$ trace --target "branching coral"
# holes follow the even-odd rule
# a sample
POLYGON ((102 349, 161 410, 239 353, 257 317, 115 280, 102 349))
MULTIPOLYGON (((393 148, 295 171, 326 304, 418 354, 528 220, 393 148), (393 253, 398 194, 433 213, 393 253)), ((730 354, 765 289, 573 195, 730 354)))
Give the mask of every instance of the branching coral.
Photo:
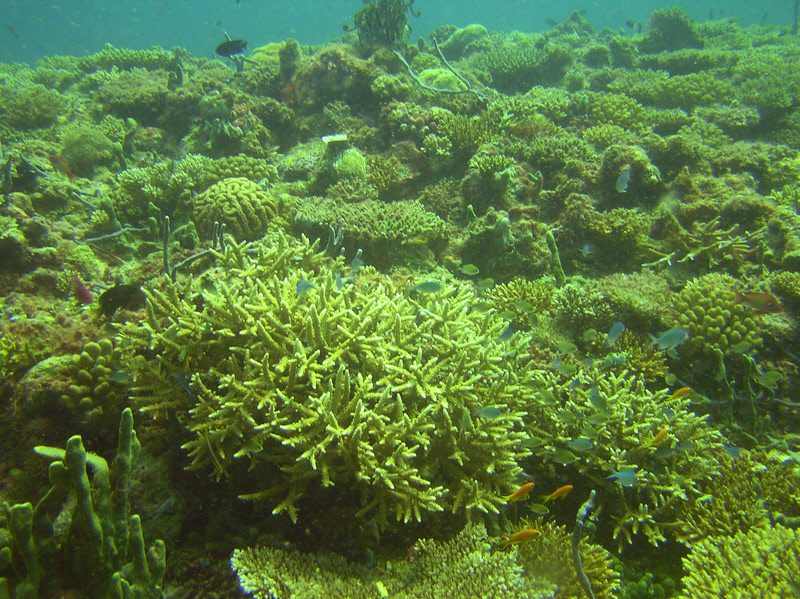
POLYGON ((676 510, 691 497, 702 495, 702 486, 719 471, 719 463, 710 452, 722 448, 723 436, 705 423, 705 419, 690 412, 688 399, 647 390, 642 381, 625 372, 614 374, 594 365, 582 369, 572 376, 549 373, 536 373, 529 384, 538 390, 527 407, 529 433, 542 443, 535 455, 549 460, 569 463, 615 500, 606 504, 616 522, 614 537, 620 544, 632 542, 634 536, 641 534, 654 545, 662 541, 669 535, 674 536, 676 510), (626 470, 631 477, 635 470, 635 479, 616 482, 607 478, 626 470), (655 440, 661 429, 666 429, 659 440, 655 440))
POLYGON ((345 597, 352 599, 378 599, 386 597, 401 599, 471 599, 478 597, 493 599, 543 599, 553 597, 552 586, 536 578, 528 579, 518 564, 513 552, 493 552, 483 525, 467 526, 454 540, 443 542, 423 538, 416 543, 408 560, 396 563, 389 569, 382 571, 371 570, 335 555, 305 555, 277 549, 259 548, 235 551, 230 563, 238 576, 242 589, 259 599, 291 596, 297 599, 311 599, 322 596, 345 597))
POLYGON ((518 471, 517 460, 524 456, 520 388, 515 382, 514 357, 499 336, 507 325, 493 314, 479 314, 468 309, 475 298, 469 287, 446 287, 434 295, 400 294, 379 284, 338 286, 333 279, 342 262, 327 264, 314 247, 273 231, 259 246, 229 245, 218 270, 203 281, 149 293, 147 322, 125 330, 132 346, 144 354, 158 356, 157 363, 139 362, 141 391, 173 387, 169 374, 191 375, 191 393, 149 394, 140 399, 141 409, 160 411, 176 405, 188 411, 193 439, 186 444, 194 468, 215 469, 218 475, 233 471, 244 461, 250 473, 239 483, 250 489, 247 498, 272 501, 274 513, 287 513, 296 520, 304 503, 313 502, 320 489, 334 487, 359 520, 377 532, 393 525, 393 521, 415 521, 444 510, 474 518, 496 515, 518 471), (493 420, 472 415, 483 406, 497 406, 502 414, 493 420), (202 289, 210 284, 216 289, 199 301, 202 289))
POLYGON ((800 539, 796 530, 776 526, 772 527, 758 527, 730 536, 711 537, 695 545, 688 557, 683 560, 687 575, 683 578, 684 591, 681 597, 685 599, 709 599, 724 596, 733 596, 745 599, 778 599, 796 594, 796 576, 800 569, 800 539))

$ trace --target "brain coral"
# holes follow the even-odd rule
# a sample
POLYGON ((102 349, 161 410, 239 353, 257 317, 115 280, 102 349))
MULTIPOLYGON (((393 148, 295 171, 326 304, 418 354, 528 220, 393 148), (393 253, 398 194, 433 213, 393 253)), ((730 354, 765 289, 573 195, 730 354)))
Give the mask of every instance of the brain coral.
POLYGON ((215 220, 225 224, 228 232, 238 240, 253 240, 263 235, 270 220, 277 215, 277 201, 255 183, 244 177, 232 177, 221 180, 196 197, 193 202, 194 220, 200 234, 210 235, 215 220))

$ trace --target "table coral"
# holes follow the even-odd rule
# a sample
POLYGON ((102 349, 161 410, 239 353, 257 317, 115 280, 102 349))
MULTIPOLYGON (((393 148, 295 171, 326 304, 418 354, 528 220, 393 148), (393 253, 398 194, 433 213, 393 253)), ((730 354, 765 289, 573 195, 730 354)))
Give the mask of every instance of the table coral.
POLYGON ((336 555, 306 555, 279 549, 259 548, 236 550, 231 560, 233 570, 237 573, 242 589, 259 599, 290 596, 296 599, 314 599, 322 596, 343 597, 350 599, 379 599, 387 596, 402 599, 472 599, 476 597, 491 599, 542 599, 554 597, 552 585, 523 571, 514 552, 493 552, 484 527, 480 525, 466 527, 453 541, 440 542, 430 539, 420 539, 412 549, 412 557, 385 570, 370 570, 336 555))
POLYGON ((201 235, 210 237, 214 221, 224 223, 229 233, 237 240, 251 240, 260 237, 266 230, 268 223, 277 215, 277 200, 255 183, 243 177, 223 178, 192 200, 194 220, 201 235))

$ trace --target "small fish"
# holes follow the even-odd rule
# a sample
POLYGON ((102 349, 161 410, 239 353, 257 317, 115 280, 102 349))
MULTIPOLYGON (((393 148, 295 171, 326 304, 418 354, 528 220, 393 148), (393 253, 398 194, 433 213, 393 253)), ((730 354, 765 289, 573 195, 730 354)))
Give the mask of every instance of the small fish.
POLYGON ((342 279, 340 275, 338 273, 334 273, 334 278, 337 289, 341 290, 342 289, 344 284, 342 279))
POLYGON ((438 292, 442 289, 442 285, 435 281, 427 281, 429 282, 420 283, 413 286, 409 288, 409 291, 413 291, 424 294, 430 294, 438 292))
POLYGON ((479 290, 484 291, 494 286, 494 279, 490 278, 485 278, 477 281, 476 286, 479 290))
POLYGON ((609 415, 604 412, 599 412, 594 414, 587 419, 588 422, 593 425, 601 425, 606 423, 609 419, 609 415))
POLYGON ((539 531, 534 529, 526 529, 513 534, 502 540, 496 545, 496 549, 502 550, 517 544, 523 543, 537 538, 543 534, 539 531))
POLYGON ((615 184, 615 188, 618 193, 626 193, 628 189, 630 183, 632 179, 631 172, 631 164, 626 164, 622 169, 617 179, 615 184))
POLYGON ((689 332, 677 326, 676 326, 661 334, 661 336, 657 338, 651 334, 649 335, 652 341, 650 345, 655 347, 659 350, 667 350, 675 348, 689 338, 689 332))
POLYGON ((94 300, 93 294, 91 292, 80 279, 77 273, 73 273, 72 277, 73 279, 73 292, 75 297, 79 303, 87 304, 91 304, 94 300))
POLYGON ((693 389, 690 387, 682 387, 669 394, 667 398, 674 399, 683 397, 693 392, 693 389))
POLYGON ((472 305, 472 310, 478 313, 485 313, 494 308, 494 306, 491 302, 487 301, 479 301, 472 305))
POLYGON ((627 27, 630 29, 634 29, 635 25, 634 21, 632 20, 626 20, 625 23, 626 27, 627 27))
POLYGON ((479 417, 488 420, 492 420, 497 418, 503 413, 498 407, 494 406, 487 406, 477 410, 473 413, 473 417, 479 417))
POLYGON ((468 264, 461 267, 461 272, 468 276, 473 276, 477 275, 481 271, 473 264, 468 264))
POLYGON ((591 247, 589 243, 587 243, 581 248, 581 252, 584 258, 588 258, 591 253, 591 247))
POLYGON ((240 54, 243 54, 247 46, 247 41, 239 39, 232 39, 221 43, 215 48, 215 53, 220 56, 229 57, 240 54))
POLYGON ((298 296, 302 296, 309 292, 309 291, 317 289, 317 287, 304 279, 299 281, 296 287, 296 292, 298 296))
POLYGON ((612 327, 608 333, 604 342, 604 347, 613 347, 624 332, 626 327, 622 322, 616 322, 612 327))
POLYGON ((552 493, 541 497, 542 502, 545 504, 550 501, 556 499, 560 498, 564 496, 574 489, 573 485, 568 485, 560 487, 552 493))
POLYGON ((350 262, 351 272, 351 276, 357 275, 363 265, 363 263, 358 255, 350 262))
POLYGON ((638 468, 634 467, 635 468, 627 468, 617 471, 612 471, 612 475, 608 476, 606 480, 614 480, 624 487, 633 487, 635 484, 636 476, 636 472, 638 468))
POLYGON ((9 22, 8 24, 7 22, 7 27, 9 31, 13 36, 16 40, 20 40, 20 37, 18 32, 14 25, 9 22))
POLYGON ((112 318, 118 309, 125 308, 131 305, 137 300, 140 295, 140 290, 139 286, 133 285, 117 285, 109 289, 99 296, 98 301, 101 314, 112 318))
POLYGON ((587 451, 593 447, 592 443, 589 439, 583 438, 577 438, 566 443, 573 451, 583 452, 587 451))
POLYGON ((742 293, 736 292, 736 298, 735 303, 744 305, 753 309, 758 313, 767 314, 783 312, 783 309, 780 303, 772 294, 759 292, 748 292, 742 293))
POLYGON ((498 341, 502 342, 503 341, 509 340, 513 335, 514 331, 511 325, 509 325, 504 332, 499 335, 498 337, 498 341))
POLYGON ((551 18, 546 18, 544 21, 547 26, 551 27, 555 27, 559 24, 558 23, 557 21, 551 18))
POLYGON ((119 384, 132 384, 134 381, 130 375, 124 372, 120 371, 116 371, 111 374, 107 377, 109 381, 119 384))
POLYGON ((544 504, 534 503, 530 503, 526 505, 532 513, 542 516, 549 514, 549 510, 544 504))
POLYGON ((595 386, 590 389, 589 394, 589 400, 592 406, 596 408, 599 412, 607 412, 608 408, 607 402, 606 398, 601 395, 597 387, 595 386))
POLYGON ((517 300, 513 302, 514 308, 518 310, 524 314, 528 314, 533 312, 535 308, 530 302, 523 300, 517 300))
POLYGON ((664 426, 656 434, 653 438, 647 441, 643 445, 643 447, 647 447, 656 446, 660 444, 666 437, 668 433, 668 427, 664 426))
POLYGON ((733 459, 738 459, 742 455, 741 451, 738 447, 732 446, 723 446, 724 451, 733 459))
POLYGON ((503 497, 504 500, 508 503, 515 502, 523 500, 527 498, 534 487, 534 482, 527 482, 521 486, 515 491, 511 494, 503 497))
POLYGON ((66 176, 69 180, 71 182, 78 178, 72 171, 71 166, 62 158, 56 155, 48 155, 48 159, 52 167, 54 172, 66 176))
POLYGON ((564 465, 568 465, 573 463, 579 459, 570 451, 568 450, 559 449, 554 452, 550 459, 554 462, 560 464, 564 465))

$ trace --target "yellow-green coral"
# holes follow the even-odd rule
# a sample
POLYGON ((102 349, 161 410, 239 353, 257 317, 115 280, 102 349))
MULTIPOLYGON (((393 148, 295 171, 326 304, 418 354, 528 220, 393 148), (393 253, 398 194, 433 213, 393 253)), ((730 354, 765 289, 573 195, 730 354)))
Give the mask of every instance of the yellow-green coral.
MULTIPOLYGON (((535 520, 531 522, 523 519, 518 526, 520 530, 530 528, 541 531, 541 536, 519 546, 517 562, 524 568, 526 577, 547 581, 555 585, 556 589, 554 599, 569 599, 582 596, 581 588, 576 575, 572 554, 572 534, 567 532, 565 526, 557 524, 551 521, 535 520)), ((612 568, 610 553, 599 545, 584 542, 580 549, 585 573, 597 598, 612 599, 619 596, 619 573, 612 568)))
POLYGON ((530 386, 537 389, 527 407, 529 433, 541 442, 541 446, 534 450, 536 456, 547 460, 568 463, 614 499, 604 502, 615 522, 614 537, 621 545, 640 533, 653 544, 663 541, 671 532, 675 510, 691 497, 702 495, 702 486, 718 472, 719 463, 711 452, 722 449, 723 436, 691 411, 688 399, 671 396, 664 391, 654 393, 646 389, 642 380, 627 373, 613 374, 596 363, 570 376, 549 372, 539 372, 532 375, 530 386), (615 472, 635 468, 635 481, 631 487, 607 479, 615 472), (653 438, 665 427, 667 435, 656 443, 653 438), (581 438, 592 444, 585 448, 585 441, 575 444, 581 438))
POLYGON ((110 339, 102 339, 98 342, 88 342, 80 353, 73 355, 69 370, 74 382, 67 387, 61 400, 74 412, 80 415, 81 420, 95 423, 100 420, 115 422, 127 396, 126 387, 128 380, 127 376, 121 376, 121 353, 110 339))
POLYGON ((693 356, 708 354, 716 348, 728 355, 732 348, 744 342, 755 348, 761 346, 761 340, 753 309, 737 300, 735 279, 727 275, 710 274, 691 280, 677 296, 674 307, 679 314, 676 324, 689 332, 689 338, 681 345, 679 350, 682 355, 693 356))
POLYGON ((193 200, 193 209, 194 221, 200 233, 210 237, 214 221, 225 224, 226 230, 238 240, 250 240, 258 238, 265 233, 268 223, 277 215, 277 200, 255 183, 244 177, 233 177, 224 179, 213 185, 193 200))
POLYGON ((797 583, 797 574, 800 570, 800 538, 797 531, 778 526, 770 527, 755 527, 746 532, 740 532, 732 536, 711 537, 694 545, 689 555, 683 559, 684 570, 688 573, 682 580, 684 590, 681 597, 685 599, 709 599, 721 597, 738 597, 744 599, 779 599, 796 595, 797 583))
POLYGON ((491 552, 492 546, 482 525, 473 525, 465 528, 455 539, 446 542, 424 539, 417 541, 408 560, 391 562, 391 567, 370 569, 337 555, 323 554, 301 554, 280 549, 262 548, 235 550, 231 562, 243 590, 257 599, 273 599, 277 597, 291 597, 295 599, 315 599, 323 596, 352 599, 379 599, 389 597, 400 599, 473 599, 477 597, 491 599, 539 599, 552 598, 553 585, 523 573, 514 552, 491 552))
POLYGON ((247 498, 269 500, 275 512, 298 517, 304 503, 315 500, 321 488, 335 487, 360 523, 378 531, 400 521, 422 520, 444 510, 474 518, 498 514, 520 468, 516 462, 528 453, 522 445, 522 390, 515 382, 515 359, 508 347, 525 341, 498 341, 506 324, 492 313, 480 314, 468 308, 476 299, 470 286, 449 286, 431 295, 393 291, 379 283, 336 286, 334 272, 343 271, 342 261, 327 263, 314 246, 294 240, 276 230, 261 243, 251 246, 229 244, 221 264, 204 280, 148 294, 148 320, 126 329, 132 347, 159 357, 157 362, 141 361, 139 388, 173 388, 170 372, 189 374, 196 401, 180 391, 143 397, 139 402, 143 410, 164 410, 174 406, 186 411, 193 439, 185 444, 195 468, 213 468, 220 476, 244 461, 250 472, 240 486, 251 490, 247 498), (473 416, 475 409, 494 405, 503 412, 495 419, 473 416))

